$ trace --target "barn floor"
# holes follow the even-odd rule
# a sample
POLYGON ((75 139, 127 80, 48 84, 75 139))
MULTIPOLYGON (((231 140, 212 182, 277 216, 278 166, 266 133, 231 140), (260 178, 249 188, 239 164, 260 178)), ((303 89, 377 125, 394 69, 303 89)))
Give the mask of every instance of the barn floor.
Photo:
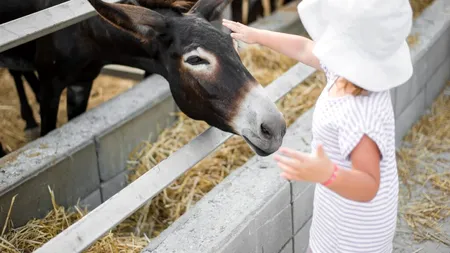
POLYGON ((450 253, 450 142, 450 113, 448 109, 450 105, 450 82, 435 102, 433 109, 420 120, 407 135, 404 142, 398 152, 398 161, 399 173, 404 183, 400 183, 399 211, 397 233, 394 242, 394 253, 428 252, 433 253, 450 253))

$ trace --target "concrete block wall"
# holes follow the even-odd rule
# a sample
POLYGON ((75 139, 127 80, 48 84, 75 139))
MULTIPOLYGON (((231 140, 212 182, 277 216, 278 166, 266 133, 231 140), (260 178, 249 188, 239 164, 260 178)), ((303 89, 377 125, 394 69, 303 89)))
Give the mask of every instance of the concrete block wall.
POLYGON ((172 97, 167 81, 159 75, 153 75, 131 89, 93 109, 53 131, 46 136, 38 139, 0 160, 0 227, 2 227, 7 215, 12 197, 17 195, 11 217, 17 227, 25 223, 30 219, 42 217, 53 208, 47 186, 54 191, 57 203, 69 207, 76 204, 78 200, 89 205, 90 210, 94 208, 126 186, 127 179, 126 164, 129 154, 142 141, 155 139, 158 135, 158 131, 173 123, 174 118, 169 114, 178 110, 172 97))
POLYGON ((450 78, 450 1, 442 0, 437 0, 424 11, 420 17, 415 20, 411 34, 418 34, 418 43, 411 48, 411 54, 414 65, 414 76, 406 83, 396 88, 391 91, 391 97, 393 102, 396 118, 396 143, 398 147, 401 143, 401 140, 411 127, 431 105, 434 99, 444 87, 447 82, 450 78))
MULTIPOLYGON (((307 251, 313 207, 314 184, 284 181, 279 176, 280 171, 274 163, 272 156, 263 158, 255 156, 244 165, 232 173, 158 237, 152 240, 142 253, 167 253, 171 252, 184 253, 240 253, 301 253, 307 251)), ((419 43, 410 50, 414 66, 414 75, 408 82, 392 91, 391 95, 396 117, 396 126, 397 144, 400 144, 403 137, 431 104, 450 78, 450 2, 446 0, 436 0, 415 23, 412 33, 418 33, 419 43)), ((288 129, 283 145, 308 153, 311 136, 311 123, 312 109, 303 115, 288 129)))

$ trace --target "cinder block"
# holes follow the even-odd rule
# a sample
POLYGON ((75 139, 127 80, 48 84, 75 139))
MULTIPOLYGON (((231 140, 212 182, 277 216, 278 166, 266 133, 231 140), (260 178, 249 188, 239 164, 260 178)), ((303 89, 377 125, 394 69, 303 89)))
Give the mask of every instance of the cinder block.
POLYGON ((279 253, 294 253, 293 244, 293 240, 291 239, 282 249, 279 253))
POLYGON ((313 211, 313 204, 315 185, 309 185, 305 190, 295 197, 294 201, 293 202, 293 210, 294 228, 294 232, 296 232, 303 227, 306 222, 311 218, 313 211))
POLYGON ((292 200, 294 201, 297 197, 299 195, 309 188, 313 184, 309 182, 299 181, 291 181, 292 189, 292 200))
POLYGON ((162 130, 174 122, 174 118, 169 115, 175 110, 175 104, 172 97, 169 97, 164 100, 145 112, 122 125, 111 129, 110 131, 97 137, 96 138, 99 159, 100 177, 102 181, 106 181, 117 175, 126 169, 126 163, 130 153, 138 146, 140 142, 148 140, 149 137, 151 137, 150 141, 154 141, 160 132, 162 130))
POLYGON ((252 220, 240 231, 221 249, 216 253, 257 253, 257 236, 256 231, 255 222, 256 221, 252 220))
POLYGON ((428 73, 427 81, 432 76, 437 69, 446 59, 450 54, 450 26, 446 26, 448 27, 440 32, 433 35, 437 37, 437 39, 425 56, 425 58, 429 65, 430 73, 428 73))
POLYGON ((103 202, 107 200, 121 190, 126 187, 128 178, 128 171, 125 171, 101 184, 101 192, 102 200, 103 202))
POLYGON ((294 237, 294 252, 297 253, 306 253, 309 245, 309 236, 312 219, 308 219, 310 220, 303 226, 301 230, 297 232, 297 233, 294 237))
POLYGON ((430 107, 431 106, 433 102, 443 89, 449 80, 450 78, 450 55, 446 60, 439 68, 435 73, 430 80, 426 85, 425 96, 425 107, 426 109, 430 107))
POLYGON ((396 146, 400 146, 403 138, 410 129, 415 122, 419 119, 425 110, 425 88, 416 97, 401 114, 396 120, 396 127, 395 125, 396 133, 396 146))
POLYGON ((100 205, 101 205, 102 201, 100 189, 98 189, 80 201, 80 206, 84 208, 87 208, 89 211, 93 210, 100 205))
POLYGON ((396 103, 396 93, 397 89, 395 88, 393 89, 392 89, 388 92, 390 92, 391 100, 394 111, 395 113, 396 103))
POLYGON ((283 210, 290 205, 291 201, 291 188, 287 180, 284 185, 277 193, 272 196, 260 210, 256 215, 255 220, 255 224, 257 228, 258 228, 269 222, 277 215, 283 210))
MULTIPOLYGON (((411 98, 414 98, 425 86, 425 85, 432 75, 435 70, 431 68, 430 62, 427 56, 434 50, 428 47, 424 49, 426 54, 422 54, 420 58, 416 59, 414 62, 413 71, 413 75, 410 80, 407 86, 410 91, 411 98)), ((407 107, 405 106, 403 110, 407 107)))
POLYGON ((257 247, 258 253, 279 252, 285 244, 289 241, 293 234, 292 227, 292 211, 290 205, 288 205, 278 214, 262 226, 257 229, 257 247))
POLYGON ((448 23, 448 16, 443 18, 442 17, 442 10, 434 6, 425 11, 422 16, 417 19, 413 28, 412 33, 417 33, 420 35, 419 44, 412 47, 411 52, 414 69, 413 75, 408 82, 398 87, 396 97, 396 105, 395 110, 396 116, 399 116, 406 108, 414 97, 418 95, 433 75, 437 69, 444 61, 450 53, 450 27, 445 23, 448 23))
POLYGON ((401 115, 403 112, 408 106, 414 98, 411 87, 413 79, 411 77, 407 82, 397 87, 396 88, 396 100, 395 115, 401 115))
MULTIPOLYGON (((6 218, 12 197, 17 195, 11 217, 16 226, 24 225, 28 221, 33 218, 42 218, 53 208, 48 186, 54 192, 56 203, 63 206, 69 207, 75 205, 79 199, 86 197, 98 188, 100 183, 97 169, 96 168, 96 156, 94 142, 90 143, 74 153, 72 156, 63 158, 63 160, 52 164, 47 164, 48 168, 44 169, 24 183, 20 185, 12 185, 0 196, 0 222, 2 227, 6 218)), ((28 159, 26 155, 17 159, 28 159)))

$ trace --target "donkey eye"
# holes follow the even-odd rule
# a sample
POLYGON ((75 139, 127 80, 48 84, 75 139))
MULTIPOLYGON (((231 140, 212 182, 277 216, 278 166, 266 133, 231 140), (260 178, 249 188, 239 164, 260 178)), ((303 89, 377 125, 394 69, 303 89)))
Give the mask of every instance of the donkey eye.
POLYGON ((208 61, 197 56, 189 56, 191 57, 187 57, 189 58, 185 60, 185 62, 191 65, 198 65, 205 64, 209 64, 209 62, 208 61))

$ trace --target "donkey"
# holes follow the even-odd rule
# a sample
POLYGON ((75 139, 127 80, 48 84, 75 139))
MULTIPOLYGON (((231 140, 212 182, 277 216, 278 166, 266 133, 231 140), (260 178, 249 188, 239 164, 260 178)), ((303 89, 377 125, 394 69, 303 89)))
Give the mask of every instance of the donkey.
POLYGON ((64 87, 68 87, 68 94, 72 94, 73 99, 68 99, 68 107, 75 108, 71 115, 78 115, 84 112, 87 102, 85 94, 89 94, 92 81, 98 74, 102 66, 108 63, 118 63, 135 59, 141 69, 162 75, 169 83, 172 94, 180 110, 193 119, 203 121, 223 131, 242 136, 257 154, 261 156, 269 155, 278 149, 286 132, 286 124, 283 116, 258 83, 241 62, 231 37, 214 27, 210 22, 218 17, 231 0, 198 0, 186 13, 181 10, 190 3, 178 0, 146 0, 124 1, 120 4, 111 4, 96 0, 88 0, 100 15, 36 40, 36 50, 35 61, 42 87, 41 108, 41 135, 46 134, 56 122, 56 115, 60 93, 64 87))
POLYGON ((38 79, 33 71, 21 71, 10 69, 9 68, 9 72, 13 79, 15 83, 16 90, 19 97, 20 104, 21 118, 26 122, 25 128, 25 132, 34 131, 39 127, 33 115, 33 112, 30 105, 25 93, 24 84, 22 80, 22 76, 28 82, 35 96, 38 103, 40 103, 40 84, 38 79))
MULTIPOLYGON (((28 60, 23 60, 23 58, 30 57, 35 53, 35 42, 29 42, 9 50, 0 54, 0 67, 6 67, 13 78, 20 103, 21 116, 26 123, 25 131, 35 131, 38 126, 34 118, 32 109, 27 99, 22 78, 23 77, 27 80, 38 102, 40 102, 40 83, 34 72, 35 66, 28 60)), ((5 20, 1 17, 0 23, 5 20)))
MULTIPOLYGON (((8 70, 14 81, 20 104, 20 110, 22 119, 25 121, 25 132, 29 139, 34 139, 38 137, 38 125, 35 119, 30 105, 26 95, 22 78, 23 77, 27 80, 39 104, 40 102, 40 83, 34 72, 34 67, 27 62, 24 62, 19 59, 10 59, 7 54, 5 55, 0 55, 0 66, 10 66, 8 70)), ((29 55, 34 52, 33 45, 28 43, 20 46, 9 51, 15 53, 12 55, 29 55)), ((1 143, 0 144, 0 158, 6 155, 6 151, 3 150, 1 143)))

